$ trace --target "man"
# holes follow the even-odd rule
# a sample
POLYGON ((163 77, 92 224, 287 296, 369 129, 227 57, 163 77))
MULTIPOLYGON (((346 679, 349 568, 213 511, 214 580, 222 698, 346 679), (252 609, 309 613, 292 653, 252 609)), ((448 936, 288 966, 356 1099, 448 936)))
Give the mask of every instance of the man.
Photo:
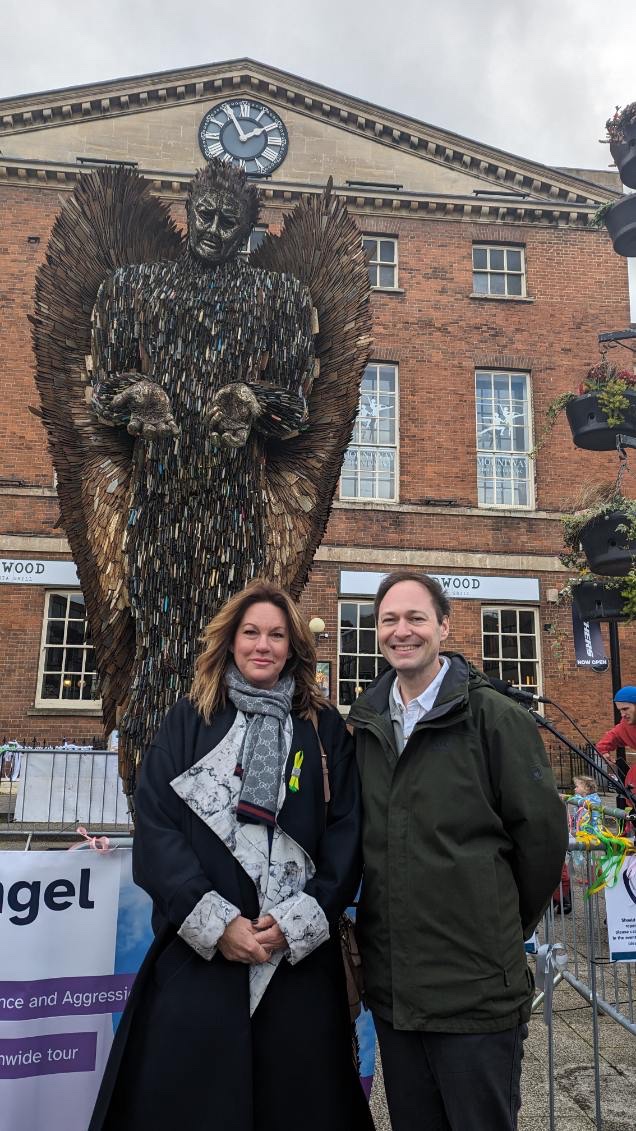
POLYGON ((355 703, 348 718, 355 730, 363 792, 365 869, 358 921, 367 999, 376 1020, 392 1131, 512 1131, 517 1127, 522 1049, 534 986, 525 958, 524 939, 530 936, 557 886, 567 845, 566 819, 535 723, 524 710, 495 690, 461 655, 439 653, 449 633, 449 600, 435 579, 408 570, 390 574, 381 583, 374 603, 380 651, 391 666, 355 703))
MULTIPOLYGON (((628 685, 619 689, 614 698, 616 706, 621 716, 621 721, 602 735, 596 744, 598 751, 604 755, 621 748, 636 750, 636 687, 628 685)), ((629 769, 625 778, 625 784, 632 792, 636 792, 636 764, 629 769)))

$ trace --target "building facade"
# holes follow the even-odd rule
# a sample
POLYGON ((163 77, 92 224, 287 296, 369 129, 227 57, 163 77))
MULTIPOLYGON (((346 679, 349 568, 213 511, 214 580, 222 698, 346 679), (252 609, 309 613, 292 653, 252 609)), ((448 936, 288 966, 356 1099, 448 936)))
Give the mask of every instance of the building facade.
MULTIPOLYGON (((326 622, 318 641, 322 677, 343 712, 376 672, 379 659, 370 608, 381 575, 398 566, 415 566, 442 578, 454 600, 450 645, 493 674, 546 694, 566 707, 593 737, 612 724, 610 675, 575 666, 570 610, 555 601, 567 576, 557 558, 562 547, 560 517, 583 483, 616 477, 616 456, 575 450, 563 420, 533 459, 547 407, 559 393, 575 388, 598 357, 597 334, 630 325, 626 262, 614 255, 605 231, 590 225, 595 210, 621 190, 615 173, 548 168, 248 60, 239 61, 0 101, 0 334, 4 405, 1 417, 3 468, 0 478, 0 591, 1 672, 0 737, 42 741, 79 740, 100 734, 99 691, 78 582, 60 520, 44 429, 29 409, 37 404, 29 323, 35 279, 59 205, 86 172, 100 162, 133 162, 182 223, 188 179, 204 160, 202 148, 240 155, 225 107, 265 136, 245 162, 262 185, 262 228, 276 232, 301 194, 320 192, 329 175, 359 224, 369 259, 374 327, 373 357, 364 375, 360 409, 329 524, 301 601, 304 612, 326 622)), ((634 631, 620 629, 624 681, 634 682, 634 631)))

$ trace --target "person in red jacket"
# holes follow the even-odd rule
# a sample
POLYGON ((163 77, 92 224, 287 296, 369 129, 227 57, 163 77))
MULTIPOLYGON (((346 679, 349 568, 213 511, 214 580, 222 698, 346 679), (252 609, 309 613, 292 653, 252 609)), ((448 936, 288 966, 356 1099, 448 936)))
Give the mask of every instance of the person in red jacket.
MULTIPOLYGON (((596 746, 601 754, 606 755, 620 747, 636 751, 636 686, 626 686, 619 689, 614 698, 614 702, 621 716, 621 721, 609 730, 597 741, 596 746)), ((632 792, 636 792, 636 764, 629 769, 625 779, 625 784, 632 792)))

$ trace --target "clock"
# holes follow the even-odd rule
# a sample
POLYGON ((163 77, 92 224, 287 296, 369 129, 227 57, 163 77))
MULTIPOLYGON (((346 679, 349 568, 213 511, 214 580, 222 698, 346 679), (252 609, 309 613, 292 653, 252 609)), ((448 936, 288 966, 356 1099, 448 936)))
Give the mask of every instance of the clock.
POLYGON ((266 176, 280 166, 286 155, 288 147, 288 137, 286 129, 278 114, 262 103, 251 99, 224 101, 209 110, 202 120, 199 129, 199 144, 206 158, 216 157, 242 167, 249 175, 266 176))

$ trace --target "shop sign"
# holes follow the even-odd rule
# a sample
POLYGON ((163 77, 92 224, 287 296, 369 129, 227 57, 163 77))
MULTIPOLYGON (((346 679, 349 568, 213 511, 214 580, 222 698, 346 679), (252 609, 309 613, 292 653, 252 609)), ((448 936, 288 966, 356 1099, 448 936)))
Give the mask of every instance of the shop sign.
MULTIPOLYGON (((492 601, 539 602, 539 582, 537 578, 475 575, 459 573, 421 571, 438 580, 451 599, 473 599, 481 601, 492 601)), ((340 572, 340 596, 374 597, 381 581, 388 574, 379 572, 351 571, 340 572)))
POLYGON ((79 580, 75 564, 70 561, 54 561, 42 559, 14 559, 5 557, 0 559, 0 584, 30 584, 52 586, 79 587, 79 580))

